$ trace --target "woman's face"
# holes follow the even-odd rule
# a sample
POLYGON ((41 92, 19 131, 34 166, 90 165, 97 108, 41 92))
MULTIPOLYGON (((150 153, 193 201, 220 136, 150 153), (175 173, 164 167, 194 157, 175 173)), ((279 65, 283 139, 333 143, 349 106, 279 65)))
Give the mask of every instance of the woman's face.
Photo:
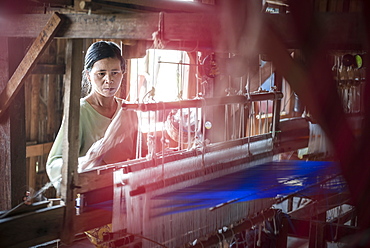
POLYGON ((91 70, 87 72, 87 76, 91 83, 93 92, 95 92, 105 97, 113 97, 119 88, 123 77, 123 73, 121 69, 121 61, 117 58, 106 58, 95 62, 91 70))

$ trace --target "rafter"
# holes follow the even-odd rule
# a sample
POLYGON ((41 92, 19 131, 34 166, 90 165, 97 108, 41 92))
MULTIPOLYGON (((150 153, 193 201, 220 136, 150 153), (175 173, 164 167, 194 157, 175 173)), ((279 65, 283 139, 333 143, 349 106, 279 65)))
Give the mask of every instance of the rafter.
POLYGON ((22 86, 35 65, 38 59, 42 54, 52 40, 58 28, 62 22, 62 18, 56 13, 51 16, 51 17, 36 39, 34 41, 27 53, 8 82, 5 88, 0 95, 0 118, 10 104, 12 100, 15 96, 22 86))

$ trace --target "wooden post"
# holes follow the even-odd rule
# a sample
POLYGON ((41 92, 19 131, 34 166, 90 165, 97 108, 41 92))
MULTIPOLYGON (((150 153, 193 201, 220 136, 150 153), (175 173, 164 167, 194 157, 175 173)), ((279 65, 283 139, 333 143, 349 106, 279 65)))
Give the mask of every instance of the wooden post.
MULTIPOLYGON (((280 114, 281 108, 281 99, 277 99, 279 100, 274 101, 273 108, 273 118, 272 125, 273 123, 272 132, 273 138, 277 137, 276 136, 276 132, 279 131, 280 114)), ((274 84, 276 88, 276 91, 282 91, 282 82, 283 78, 280 72, 279 71, 275 71, 274 84)))
MULTIPOLYGON (((38 141, 39 126, 40 114, 39 116, 40 102, 40 90, 42 75, 37 74, 31 76, 30 85, 31 91, 31 95, 29 104, 31 105, 30 111, 31 111, 30 115, 30 119, 27 121, 30 123, 29 136, 29 141, 38 141)), ((31 189, 36 189, 36 164, 38 161, 37 157, 29 157, 28 178, 28 187, 31 189)))
MULTIPOLYGON (((22 196, 26 190, 26 168, 25 123, 24 117, 25 115, 25 109, 24 88, 20 88, 18 92, 14 97, 15 101, 9 107, 9 111, 6 111, 4 115, 0 117, 0 173, 1 177, 0 182, 0 210, 7 210, 19 204, 22 200, 22 196)), ((0 38, 0 68, 2 68, 2 72, 0 76, 0 90, 4 89, 10 76, 17 66, 24 55, 23 39, 5 38, 0 38)))
POLYGON ((320 247, 324 248, 327 247, 324 230, 325 229, 326 217, 326 212, 325 212, 313 217, 313 219, 310 225, 309 242, 309 248, 313 248, 320 247))
POLYGON ((288 236, 289 222, 288 217, 284 216, 282 219, 282 226, 279 232, 276 243, 276 248, 286 248, 288 243, 288 236))
MULTIPOLYGON (((0 171, 1 175, 0 186, 1 197, 0 206, 0 210, 6 210, 11 208, 11 184, 9 181, 11 176, 10 171, 11 169, 10 164, 10 120, 8 116, 3 116, 0 120, 0 137, 1 135, 0 144, 0 171)), ((7 82, 9 73, 9 65, 8 56, 9 58, 8 39, 6 38, 0 38, 0 42, 3 46, 0 46, 0 66, 2 69, 2 73, 0 73, 0 91, 5 87, 5 83, 7 82)))
POLYGON ((288 197, 287 204, 287 212, 289 212, 293 211, 293 198, 295 197, 290 197, 289 199, 288 197))
POLYGON ((62 171, 61 194, 63 200, 65 201, 66 209, 61 237, 62 242, 69 244, 73 241, 75 232, 74 221, 76 215, 75 204, 75 187, 78 182, 77 171, 78 166, 79 144, 79 103, 81 88, 81 73, 83 66, 83 39, 72 39, 67 41, 66 54, 66 71, 64 79, 65 86, 64 109, 64 120, 66 127, 64 131, 63 150, 63 164, 62 171))

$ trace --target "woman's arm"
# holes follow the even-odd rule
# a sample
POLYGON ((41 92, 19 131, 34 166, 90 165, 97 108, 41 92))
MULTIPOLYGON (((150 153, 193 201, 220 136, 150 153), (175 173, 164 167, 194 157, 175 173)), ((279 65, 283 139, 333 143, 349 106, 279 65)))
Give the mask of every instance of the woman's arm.
POLYGON ((121 109, 107 129, 103 138, 95 143, 93 145, 89 150, 86 155, 86 161, 79 166, 81 171, 101 165, 115 163, 128 160, 129 159, 134 159, 136 155, 136 143, 138 128, 138 120, 136 112, 123 110, 121 109))

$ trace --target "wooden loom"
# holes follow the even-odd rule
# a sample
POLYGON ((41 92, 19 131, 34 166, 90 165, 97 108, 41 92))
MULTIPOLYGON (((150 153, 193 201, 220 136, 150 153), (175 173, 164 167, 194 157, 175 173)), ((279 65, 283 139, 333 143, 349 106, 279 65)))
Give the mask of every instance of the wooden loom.
MULTIPOLYGON (((43 215, 48 219, 57 216, 57 220, 51 221, 40 230, 54 230, 48 238, 61 238, 67 241, 73 239, 74 234, 112 222, 115 233, 131 233, 154 239, 170 247, 180 245, 209 234, 223 226, 229 226, 239 220, 250 217, 259 212, 267 209, 272 205, 273 201, 261 201, 232 204, 222 207, 219 212, 237 212, 232 216, 224 216, 216 211, 203 210, 175 215, 155 216, 162 214, 156 210, 149 210, 157 204, 151 201, 151 197, 184 186, 195 184, 205 179, 209 179, 238 170, 245 166, 250 166, 270 160, 274 154, 292 150, 307 146, 308 134, 307 121, 302 119, 293 121, 285 126, 280 126, 281 133, 277 138, 271 134, 267 134, 257 137, 249 137, 216 145, 211 145, 188 151, 179 151, 157 157, 149 161, 144 159, 106 166, 106 167, 82 173, 76 181, 71 181, 66 184, 72 186, 73 195, 69 192, 67 198, 67 207, 61 206, 52 207, 47 210, 37 210, 32 218, 38 218, 43 215), (108 194, 106 200, 113 199, 112 212, 101 208, 93 209, 96 202, 91 202, 95 194, 106 191, 111 192, 111 199, 108 194), (185 222, 189 225, 176 228, 177 234, 167 238, 163 234, 163 229, 157 232, 156 224, 160 223, 166 230, 171 229, 171 223, 178 225, 185 222), (80 215, 75 216, 74 198, 76 193, 83 195, 85 201, 80 215), (193 221, 197 217, 205 219, 212 224, 203 227, 203 220, 193 221), (147 172, 152 173, 152 177, 141 179, 147 172), (301 122, 302 128, 298 128, 291 123, 301 122), (64 220, 63 224, 62 233, 60 233, 61 220, 64 220), (225 154, 221 158, 217 157, 220 153, 225 154), (189 234, 189 230, 199 230, 189 234), (134 209, 127 206, 140 206, 134 209), (178 174, 179 168, 183 174, 178 174), (174 239, 175 235, 180 238, 174 239)), ((240 96, 237 100, 224 98, 226 103, 245 103, 254 99, 244 99, 240 96)), ((30 216, 19 216, 11 221, 23 221, 30 216)), ((149 246, 155 245, 151 242, 143 241, 149 246)), ((198 106, 195 100, 194 106, 201 107, 202 103, 198 106)), ((255 94, 258 98, 264 94, 255 94)), ((266 94, 268 100, 271 95, 266 94)), ((41 238, 39 242, 46 241, 41 238)), ((277 93, 273 93, 274 98, 277 93)))
MULTIPOLYGON (((79 209, 81 216, 99 208, 99 204, 103 204, 113 198, 112 215, 113 232, 117 234, 116 238, 123 239, 128 236, 119 237, 118 233, 142 237, 143 247, 155 247, 159 243, 167 247, 180 247, 199 238, 204 237, 223 227, 232 225, 242 220, 269 209, 275 201, 271 199, 263 199, 219 206, 212 211, 208 208, 189 211, 185 209, 173 209, 166 207, 166 201, 155 200, 156 196, 191 186, 260 164, 272 161, 273 155, 278 153, 292 150, 307 146, 308 134, 308 122, 302 118, 291 120, 293 124, 286 122, 282 127, 283 133, 288 132, 295 124, 295 135, 287 137, 281 134, 278 148, 276 144, 277 137, 271 132, 255 136, 226 141, 213 144, 199 146, 192 149, 167 152, 160 152, 149 159, 142 159, 109 165, 80 174, 77 192, 81 197, 81 205, 79 209), (302 143, 292 146, 291 141, 301 139, 302 143), (110 195, 98 192, 112 192, 110 195), (297 126, 301 125, 301 132, 297 126), (100 199, 103 194, 107 196, 100 199)), ((213 99, 192 100, 168 103, 139 104, 126 104, 122 106, 128 111, 137 110, 154 111, 177 108, 208 108, 217 103, 250 105, 254 102, 267 99, 278 101, 282 96, 280 92, 251 94, 250 96, 235 96, 213 99)))

